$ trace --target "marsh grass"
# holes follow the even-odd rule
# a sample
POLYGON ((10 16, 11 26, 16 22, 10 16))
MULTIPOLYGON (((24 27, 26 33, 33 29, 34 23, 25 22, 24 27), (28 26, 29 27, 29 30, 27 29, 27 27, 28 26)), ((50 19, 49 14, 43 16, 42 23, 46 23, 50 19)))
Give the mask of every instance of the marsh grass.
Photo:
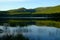
POLYGON ((58 21, 46 20, 37 20, 39 21, 35 20, 36 24, 36 25, 40 26, 38 25, 43 26, 47 26, 56 27, 60 28, 60 22, 58 21))
MULTIPOLYGON (((24 26, 32 25, 43 26, 47 26, 60 28, 60 21, 48 20, 7 20, 7 23, 11 25, 9 26, 14 26, 14 27, 18 25, 21 27, 24 26)), ((5 22, 1 23, 2 26, 3 23, 5 22)))

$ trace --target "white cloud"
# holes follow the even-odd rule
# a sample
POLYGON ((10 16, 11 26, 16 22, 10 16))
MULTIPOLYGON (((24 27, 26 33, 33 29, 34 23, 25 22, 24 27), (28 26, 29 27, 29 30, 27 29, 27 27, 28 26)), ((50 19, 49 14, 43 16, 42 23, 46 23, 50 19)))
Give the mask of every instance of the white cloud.
POLYGON ((28 1, 30 0, 0 0, 0 2, 23 2, 28 1))

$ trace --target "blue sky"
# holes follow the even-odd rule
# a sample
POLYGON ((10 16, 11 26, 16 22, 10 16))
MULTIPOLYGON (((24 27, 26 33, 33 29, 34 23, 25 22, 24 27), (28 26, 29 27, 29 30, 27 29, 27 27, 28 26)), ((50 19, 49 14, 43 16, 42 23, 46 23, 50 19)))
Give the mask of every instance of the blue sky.
POLYGON ((6 10, 15 9, 23 7, 26 8, 31 8, 42 7, 51 6, 60 5, 60 0, 0 0, 0 10, 6 10))

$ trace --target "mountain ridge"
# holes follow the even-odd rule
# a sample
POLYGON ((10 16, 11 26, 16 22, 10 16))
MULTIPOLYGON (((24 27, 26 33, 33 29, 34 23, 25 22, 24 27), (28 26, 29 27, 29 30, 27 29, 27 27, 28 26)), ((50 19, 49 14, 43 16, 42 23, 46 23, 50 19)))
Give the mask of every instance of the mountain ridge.
POLYGON ((56 6, 48 7, 40 7, 32 9, 21 8, 8 10, 9 11, 0 11, 0 14, 5 13, 12 15, 15 14, 49 14, 60 13, 60 5, 56 6))

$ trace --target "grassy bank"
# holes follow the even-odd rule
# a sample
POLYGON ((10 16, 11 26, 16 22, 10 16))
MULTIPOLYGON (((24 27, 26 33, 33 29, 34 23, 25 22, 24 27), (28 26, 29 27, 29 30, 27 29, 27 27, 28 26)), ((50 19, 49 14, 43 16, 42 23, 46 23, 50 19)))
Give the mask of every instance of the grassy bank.
POLYGON ((2 24, 7 23, 11 25, 9 26, 14 26, 14 27, 18 25, 22 27, 25 26, 31 25, 44 26, 56 27, 60 28, 60 21, 47 20, 6 20, 5 22, 3 21, 0 22, 0 25, 4 25, 2 24))
POLYGON ((46 20, 32 20, 36 22, 36 25, 41 26, 47 26, 56 27, 60 28, 60 22, 56 21, 46 20))
POLYGON ((33 24, 32 23, 32 21, 30 20, 8 20, 8 24, 10 24, 10 26, 15 26, 19 25, 20 26, 25 26, 33 24))
POLYGON ((60 28, 60 22, 58 21, 46 20, 8 20, 8 23, 12 25, 18 25, 23 26, 32 25, 43 26, 47 26, 56 27, 60 28))

